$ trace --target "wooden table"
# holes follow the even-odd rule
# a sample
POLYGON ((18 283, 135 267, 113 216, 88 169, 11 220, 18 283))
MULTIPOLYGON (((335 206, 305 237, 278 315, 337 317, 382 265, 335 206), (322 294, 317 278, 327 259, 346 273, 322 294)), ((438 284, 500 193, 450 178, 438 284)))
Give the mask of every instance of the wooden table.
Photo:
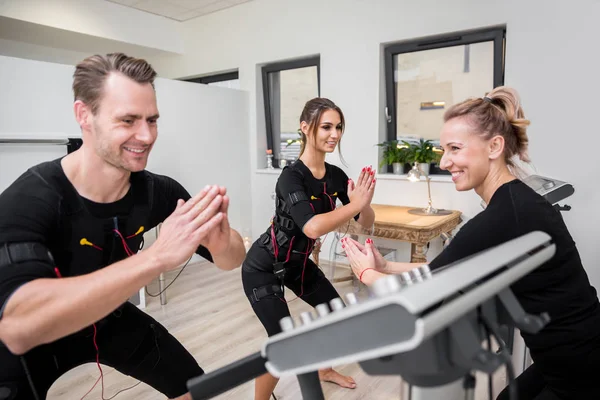
MULTIPOLYGON (((411 257, 410 262, 427 262, 425 248, 429 242, 443 233, 450 234, 462 221, 460 211, 452 211, 450 215, 424 216, 411 214, 407 211, 416 207, 412 207, 371 204, 375 214, 374 230, 365 229, 355 221, 351 219, 349 227, 346 223, 335 231, 355 236, 359 235, 394 240, 411 243, 411 257)), ((321 246, 314 248, 313 257, 318 265, 318 255, 321 246)))

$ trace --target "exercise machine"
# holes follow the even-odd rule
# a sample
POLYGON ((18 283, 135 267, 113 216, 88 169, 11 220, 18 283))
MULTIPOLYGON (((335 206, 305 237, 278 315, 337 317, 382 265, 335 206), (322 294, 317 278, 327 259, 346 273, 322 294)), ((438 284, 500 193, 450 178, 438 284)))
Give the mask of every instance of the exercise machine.
POLYGON ((317 371, 323 368, 357 362, 366 373, 372 375, 399 375, 408 384, 425 388, 433 388, 457 382, 463 385, 465 399, 473 399, 475 385, 473 371, 480 371, 490 374, 505 365, 511 382, 515 376, 509 352, 506 346, 506 326, 535 334, 549 322, 548 314, 530 315, 525 312, 510 289, 512 284, 550 259, 556 250, 550 236, 542 232, 532 232, 431 272, 426 265, 398 275, 391 275, 377 281, 369 290, 369 297, 361 302, 353 293, 316 307, 316 312, 303 312, 298 319, 287 317, 280 321, 282 332, 269 338, 260 351, 221 368, 188 381, 187 385, 193 400, 209 399, 268 372, 277 377, 297 375, 303 399, 318 400, 324 399, 317 371), (500 348, 498 352, 483 345, 492 334, 500 348))

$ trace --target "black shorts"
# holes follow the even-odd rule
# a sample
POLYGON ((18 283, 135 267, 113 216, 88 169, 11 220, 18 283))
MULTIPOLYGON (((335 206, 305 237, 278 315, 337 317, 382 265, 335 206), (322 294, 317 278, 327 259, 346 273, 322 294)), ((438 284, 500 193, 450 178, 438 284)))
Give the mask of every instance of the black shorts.
MULTIPOLYGON (((162 325, 131 303, 127 303, 97 324, 96 342, 98 346, 100 363, 114 368, 124 374, 144 382, 170 398, 180 396, 188 392, 186 384, 189 380, 204 373, 193 357, 162 325)), ((88 327, 81 331, 52 343, 36 347, 23 356, 25 363, 39 399, 45 399, 49 388, 64 373, 80 365, 87 363, 96 363, 96 351, 93 341, 93 327, 88 327)), ((21 358, 14 355, 0 342, 0 393, 11 393, 7 400, 35 399, 21 358)))
MULTIPOLYGON (((308 258, 304 267, 305 256, 296 254, 286 265, 286 272, 283 285, 291 290, 305 302, 314 307, 323 303, 327 303, 340 296, 336 290, 317 265, 308 258)), ((242 278, 245 294, 249 297, 253 295, 253 290, 268 285, 281 285, 273 270, 274 257, 267 249, 256 242, 249 251, 242 267, 242 278)), ((261 298, 257 303, 249 300, 255 313, 265 328, 270 337, 282 331, 278 322, 290 314, 289 308, 282 295, 278 294, 272 294, 261 298)))

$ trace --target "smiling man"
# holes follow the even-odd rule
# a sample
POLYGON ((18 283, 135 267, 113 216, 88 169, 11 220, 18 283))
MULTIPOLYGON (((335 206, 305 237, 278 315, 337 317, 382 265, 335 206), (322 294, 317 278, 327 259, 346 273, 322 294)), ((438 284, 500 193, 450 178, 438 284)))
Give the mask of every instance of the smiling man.
POLYGON ((174 179, 145 171, 150 152, 156 140, 159 115, 154 87, 155 72, 146 61, 121 54, 89 57, 76 66, 73 84, 75 117, 82 130, 83 146, 63 158, 33 166, 0 195, 0 366, 0 399, 43 399, 56 379, 72 368, 90 362, 103 363, 144 382, 171 398, 190 398, 186 388, 186 380, 204 373, 195 359, 162 325, 126 300, 163 272, 178 268, 196 252, 222 269, 231 270, 241 265, 246 253, 240 235, 230 228, 227 215, 229 200, 224 187, 208 186, 193 197, 174 179), (152 246, 141 252, 143 233, 163 222, 160 236, 152 246))

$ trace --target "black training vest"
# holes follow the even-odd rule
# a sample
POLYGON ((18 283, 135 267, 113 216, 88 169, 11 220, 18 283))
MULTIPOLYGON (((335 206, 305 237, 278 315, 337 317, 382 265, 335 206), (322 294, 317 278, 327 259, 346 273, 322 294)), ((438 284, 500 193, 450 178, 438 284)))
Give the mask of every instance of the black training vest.
POLYGON ((60 197, 58 231, 48 244, 56 265, 63 277, 84 275, 98 270, 111 264, 124 259, 128 256, 125 250, 124 241, 134 254, 138 251, 143 239, 143 233, 153 228, 150 224, 150 213, 152 205, 153 183, 151 176, 144 171, 131 174, 131 188, 133 196, 133 205, 127 215, 116 215, 109 218, 99 218, 91 214, 85 206, 84 201, 67 178, 58 163, 47 163, 44 168, 36 167, 32 168, 32 172, 57 191, 60 197), (123 240, 115 230, 121 233, 123 240))
MULTIPOLYGON (((308 167, 300 165, 296 161, 283 169, 289 168, 293 169, 301 174, 303 178, 304 193, 314 209, 315 215, 330 212, 335 209, 336 202, 340 193, 346 190, 347 182, 342 182, 343 179, 337 179, 336 171, 332 165, 326 165, 326 171, 325 180, 318 180, 311 176, 308 176, 304 169, 308 167)), ((277 192, 275 215, 273 222, 278 243, 280 247, 285 249, 291 237, 295 236, 294 245, 294 250, 302 251, 306 251, 307 247, 308 239, 293 221, 289 211, 291 206, 290 199, 282 199, 277 192)), ((261 239, 265 245, 270 243, 270 227, 261 239)), ((271 251, 272 252, 271 246, 268 246, 271 251)))
MULTIPOLYGON (((308 167, 297 165, 297 161, 288 166, 284 167, 284 171, 287 168, 293 169, 301 174, 303 178, 303 183, 306 194, 315 211, 315 214, 320 214, 330 212, 334 210, 337 199, 340 193, 346 190, 347 182, 343 182, 339 179, 335 179, 335 170, 332 166, 328 165, 325 177, 325 181, 315 179, 314 177, 307 177, 303 170, 308 167)), ((293 205, 289 203, 289 199, 280 199, 278 194, 276 214, 290 219, 289 209, 293 205)))

